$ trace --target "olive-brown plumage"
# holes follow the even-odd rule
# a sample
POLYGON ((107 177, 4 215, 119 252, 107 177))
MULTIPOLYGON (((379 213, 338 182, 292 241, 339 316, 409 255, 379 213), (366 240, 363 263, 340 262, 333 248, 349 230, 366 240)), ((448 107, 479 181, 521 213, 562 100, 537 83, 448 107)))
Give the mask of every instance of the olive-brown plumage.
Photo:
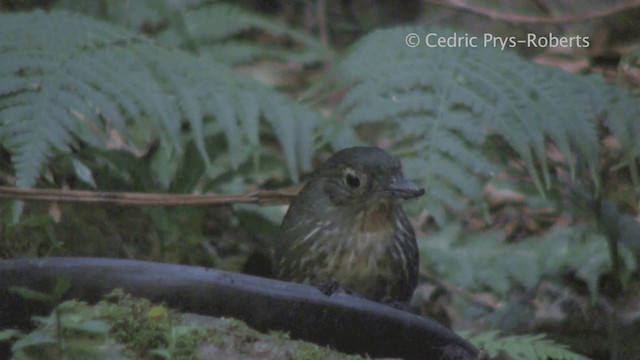
POLYGON ((421 196, 425 191, 404 179, 399 161, 390 156, 386 151, 375 147, 355 147, 342 150, 330 157, 324 165, 318 169, 291 204, 281 226, 274 253, 274 274, 281 280, 300 282, 322 287, 335 282, 340 287, 369 299, 382 302, 406 301, 410 298, 417 283, 418 267, 418 253, 414 230, 400 204, 401 200, 421 196))

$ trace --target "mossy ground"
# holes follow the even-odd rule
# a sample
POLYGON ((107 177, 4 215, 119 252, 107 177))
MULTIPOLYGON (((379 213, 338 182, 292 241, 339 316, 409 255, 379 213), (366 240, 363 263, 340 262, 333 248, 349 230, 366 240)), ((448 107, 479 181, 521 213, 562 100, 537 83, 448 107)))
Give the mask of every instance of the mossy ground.
POLYGON ((347 355, 310 343, 290 339, 287 333, 279 332, 261 333, 249 327, 242 321, 230 318, 217 318, 192 314, 182 314, 145 299, 132 297, 121 290, 115 290, 94 305, 74 300, 63 302, 48 317, 33 317, 38 328, 27 334, 17 334, 13 331, 10 336, 18 338, 13 345, 14 359, 198 359, 358 359, 362 358, 358 356, 347 355))

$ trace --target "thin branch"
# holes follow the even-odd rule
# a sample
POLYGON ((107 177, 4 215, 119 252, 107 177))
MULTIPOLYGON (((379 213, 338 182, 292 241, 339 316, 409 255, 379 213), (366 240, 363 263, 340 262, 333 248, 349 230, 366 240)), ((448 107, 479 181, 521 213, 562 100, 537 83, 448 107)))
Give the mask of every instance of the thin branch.
POLYGON ((11 199, 35 201, 90 203, 104 203, 120 205, 159 206, 204 205, 225 205, 237 203, 251 203, 263 205, 286 204, 295 196, 296 192, 287 190, 275 191, 257 191, 245 194, 232 195, 210 194, 165 194, 118 192, 101 192, 74 190, 46 189, 29 188, 25 189, 4 186, 0 186, 0 199, 11 199))
POLYGON ((501 304, 485 299, 480 296, 470 292, 464 289, 449 283, 424 270, 420 270, 420 275, 434 282, 443 287, 448 291, 462 296, 470 300, 475 303, 495 311, 501 308, 502 306, 501 304))
POLYGON ((438 5, 445 6, 473 13, 490 18, 490 19, 504 21, 514 23, 532 23, 547 24, 564 23, 585 21, 608 16, 620 12, 636 8, 640 8, 640 1, 636 0, 631 2, 618 4, 614 6, 579 15, 568 15, 551 17, 539 16, 531 16, 500 12, 492 9, 467 3, 460 0, 425 0, 428 2, 438 5))
POLYGON ((326 0, 319 0, 317 4, 318 25, 321 42, 325 47, 329 48, 329 32, 327 23, 327 19, 326 0))

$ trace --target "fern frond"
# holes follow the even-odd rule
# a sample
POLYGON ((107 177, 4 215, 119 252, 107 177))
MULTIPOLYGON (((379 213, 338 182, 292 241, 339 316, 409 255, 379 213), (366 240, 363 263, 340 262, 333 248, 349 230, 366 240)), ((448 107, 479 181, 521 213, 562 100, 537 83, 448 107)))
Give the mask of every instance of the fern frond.
POLYGON ((389 124, 394 144, 412 139, 418 157, 424 159, 423 168, 410 175, 427 185, 428 197, 439 196, 446 188, 460 199, 478 200, 481 192, 468 190, 481 188, 482 178, 496 170, 477 146, 485 143, 487 133, 498 133, 520 157, 540 192, 544 194, 551 185, 547 151, 548 141, 552 141, 565 158, 566 165, 572 176, 586 171, 599 189, 599 158, 597 130, 598 121, 605 113, 613 96, 611 90, 600 77, 584 77, 527 62, 511 52, 481 47, 427 47, 424 43, 412 49, 405 44, 405 35, 413 33, 424 35, 430 32, 443 36, 451 35, 450 31, 413 28, 398 28, 377 31, 361 40, 337 67, 334 76, 338 84, 351 89, 338 108, 337 115, 353 126, 372 122, 389 124), (457 169, 455 177, 464 176, 465 183, 455 182, 438 167, 448 162, 456 165, 448 166, 448 172, 457 169), (432 183, 433 178, 445 178, 444 182, 432 183))
POLYGON ((273 20, 247 10, 239 6, 223 2, 215 2, 195 7, 187 7, 182 13, 186 33, 190 41, 200 44, 203 51, 218 61, 231 64, 245 63, 262 58, 271 58, 286 61, 292 61, 304 64, 309 64, 329 59, 332 55, 331 51, 314 38, 300 31, 292 29, 273 20), (233 37, 249 30, 257 30, 272 36, 282 37, 293 41, 299 45, 299 49, 280 49, 276 47, 261 44, 257 42, 239 41, 233 37))
MULTIPOLYGON (((211 165, 210 155, 204 141, 222 132, 225 136, 232 166, 236 168, 251 155, 256 159, 259 154, 260 119, 264 117, 274 130, 284 150, 291 177, 297 180, 299 165, 308 166, 311 158, 312 130, 315 123, 314 115, 309 109, 282 96, 246 76, 235 73, 228 67, 198 59, 182 52, 163 49, 144 37, 80 16, 54 12, 50 14, 37 12, 28 14, 0 14, 0 33, 13 35, 0 37, 0 132, 0 144, 10 151, 16 172, 18 186, 27 187, 34 185, 44 164, 57 153, 68 152, 79 143, 87 143, 99 148, 106 148, 111 133, 115 131, 130 148, 142 148, 161 138, 165 150, 180 155, 184 150, 180 134, 184 122, 189 125, 190 133, 205 164, 211 165)), ((162 182, 166 188, 171 179, 162 182)))
POLYGON ((622 94, 616 98, 605 123, 607 127, 619 142, 623 151, 623 165, 630 170, 631 175, 634 187, 640 186, 640 176, 638 166, 638 160, 640 157, 640 106, 637 105, 640 103, 640 97, 629 94, 622 94))
POLYGON ((292 62, 300 64, 310 64, 326 61, 333 57, 333 52, 312 36, 242 7, 226 2, 205 0, 187 1, 157 0, 141 0, 132 2, 97 1, 101 6, 80 6, 74 1, 59 1, 53 5, 59 8, 80 11, 98 18, 106 18, 111 22, 138 31, 145 25, 156 25, 160 30, 154 34, 154 38, 162 44, 172 47, 179 47, 190 50, 224 64, 241 64, 267 58, 285 62, 292 62), (255 40, 250 36, 241 36, 252 32, 266 35, 275 40, 268 44, 255 40))
POLYGON ((491 332, 482 333, 468 338, 470 342, 487 352, 492 358, 496 357, 502 353, 507 355, 510 359, 517 360, 545 360, 549 359, 558 360, 590 360, 584 356, 571 351, 565 345, 559 344, 547 338, 544 334, 528 335, 500 336, 500 332, 496 331, 489 331, 491 332))
MULTIPOLYGON (((484 291, 488 289, 505 297, 515 288, 530 289, 545 276, 558 277, 571 269, 576 277, 586 283, 592 296, 596 296, 598 291, 598 282, 601 274, 611 269, 611 260, 609 256, 606 240, 594 230, 579 226, 573 227, 557 228, 541 236, 530 237, 520 242, 512 244, 502 242, 500 233, 474 234, 472 239, 460 236, 458 227, 447 227, 440 234, 418 239, 419 247, 426 266, 432 271, 458 286, 475 291, 484 291), (501 271, 495 271, 496 265, 501 271)), ((632 251, 622 243, 619 250, 624 259, 631 257, 632 251)), ((635 271, 638 266, 634 261, 625 261, 629 271, 635 271)))

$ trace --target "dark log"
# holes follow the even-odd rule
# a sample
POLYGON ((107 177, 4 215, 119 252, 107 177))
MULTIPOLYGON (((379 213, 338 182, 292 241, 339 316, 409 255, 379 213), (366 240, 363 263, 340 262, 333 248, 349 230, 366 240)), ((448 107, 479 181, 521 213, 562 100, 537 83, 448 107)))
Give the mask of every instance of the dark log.
POLYGON ((51 292, 57 276, 61 275, 69 279, 72 284, 64 299, 74 298, 94 303, 114 288, 122 288, 133 295, 164 303, 171 307, 204 315, 234 317, 261 331, 278 330, 289 332, 292 338, 301 339, 328 346, 347 353, 355 353, 377 357, 400 357, 410 359, 480 359, 482 354, 475 347, 445 327, 431 320, 388 306, 345 294, 325 295, 314 287, 198 267, 128 260, 89 258, 40 258, 0 261, 0 328, 29 328, 31 315, 50 313, 52 309, 41 303, 27 300, 7 290, 14 285, 44 292, 51 292))

